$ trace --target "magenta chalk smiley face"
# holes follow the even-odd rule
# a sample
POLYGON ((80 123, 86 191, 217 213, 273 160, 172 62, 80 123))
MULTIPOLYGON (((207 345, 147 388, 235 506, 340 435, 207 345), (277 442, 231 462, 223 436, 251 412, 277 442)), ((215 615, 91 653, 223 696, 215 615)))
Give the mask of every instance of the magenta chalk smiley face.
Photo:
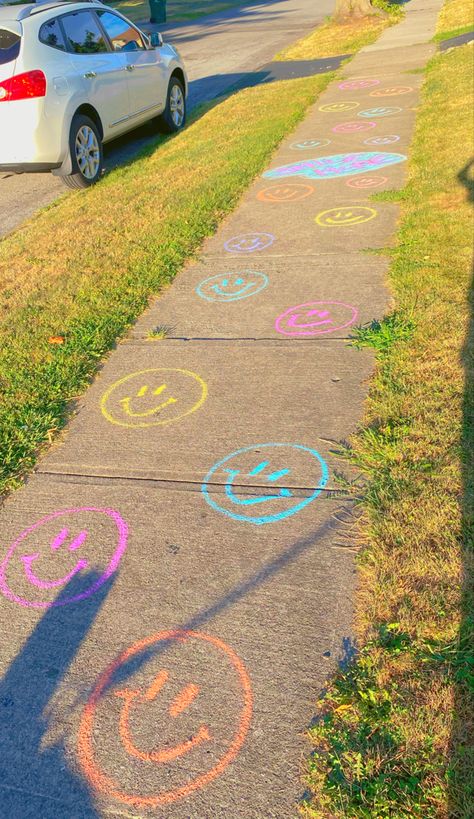
POLYGON ((354 323, 359 315, 357 309, 351 305, 334 301, 320 301, 305 303, 289 308, 276 319, 275 326, 276 331, 287 336, 314 336, 332 333, 343 329, 354 323))
POLYGON ((0 567, 0 590, 7 598, 25 607, 44 608, 72 603, 89 597, 111 576, 118 566, 127 545, 128 528, 125 522, 115 510, 92 507, 84 507, 57 511, 42 518, 22 532, 9 549, 0 567), (93 572, 93 579, 88 587, 85 574, 83 587, 75 594, 54 600, 54 596, 59 593, 76 577, 80 581, 81 573, 93 572))

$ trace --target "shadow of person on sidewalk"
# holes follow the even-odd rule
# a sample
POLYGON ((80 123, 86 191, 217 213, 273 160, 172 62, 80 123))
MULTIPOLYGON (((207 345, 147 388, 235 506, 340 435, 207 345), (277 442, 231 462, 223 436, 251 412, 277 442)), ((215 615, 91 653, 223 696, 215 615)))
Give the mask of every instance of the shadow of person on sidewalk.
MULTIPOLYGON (((59 687, 114 582, 113 578, 101 586, 93 595, 77 604, 51 607, 46 612, 11 663, 0 684, 0 816, 4 819, 95 819, 98 815, 95 810, 86 784, 70 770, 61 741, 49 745, 46 736, 50 727, 47 711, 53 696, 59 687)), ((92 571, 85 574, 74 576, 58 597, 57 601, 79 594, 98 580, 98 572, 92 571)), ((12 624, 21 614, 22 609, 11 607, 12 624)), ((6 628, 3 639, 8 639, 6 628)))

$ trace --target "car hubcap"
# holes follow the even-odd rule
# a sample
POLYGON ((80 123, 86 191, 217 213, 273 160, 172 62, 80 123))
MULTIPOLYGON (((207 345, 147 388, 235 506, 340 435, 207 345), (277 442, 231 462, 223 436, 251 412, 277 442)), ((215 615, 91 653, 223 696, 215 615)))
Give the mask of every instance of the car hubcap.
POLYGON ((176 127, 180 127, 183 122, 185 109, 183 93, 179 85, 176 84, 172 86, 170 93, 170 111, 173 122, 176 127))
POLYGON ((80 171, 83 176, 91 181, 97 174, 100 162, 100 153, 98 140, 93 130, 89 126, 83 125, 77 133, 75 143, 75 151, 77 163, 80 171))

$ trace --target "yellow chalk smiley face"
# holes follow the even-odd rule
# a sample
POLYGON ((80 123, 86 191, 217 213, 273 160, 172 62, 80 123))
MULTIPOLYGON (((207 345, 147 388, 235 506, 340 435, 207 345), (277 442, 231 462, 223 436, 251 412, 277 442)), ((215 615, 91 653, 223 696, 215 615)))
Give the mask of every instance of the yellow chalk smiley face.
POLYGON ((315 220, 317 224, 323 227, 350 227, 361 224, 375 218, 377 211, 369 207, 341 207, 327 210, 320 213, 316 216, 315 220))
POLYGON ((188 370, 169 368, 155 368, 136 372, 128 375, 111 385, 101 399, 101 411, 106 419, 116 425, 135 428, 164 425, 177 421, 198 409, 207 398, 207 386, 200 376, 188 370))

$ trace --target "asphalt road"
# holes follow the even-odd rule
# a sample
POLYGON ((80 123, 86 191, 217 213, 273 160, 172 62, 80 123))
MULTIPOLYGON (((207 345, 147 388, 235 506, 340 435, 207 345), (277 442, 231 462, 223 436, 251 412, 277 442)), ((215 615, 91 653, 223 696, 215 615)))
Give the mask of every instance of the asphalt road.
MULTIPOLYGON (((333 8, 335 0, 273 0, 267 0, 253 5, 235 8, 187 23, 159 27, 166 39, 178 47, 185 61, 190 81, 189 108, 217 96, 228 87, 244 79, 259 67, 270 61, 279 50, 304 35, 318 24, 333 8)), ((3 175, 0 179, 0 236, 4 236, 30 217, 38 210, 66 192, 60 180, 49 174, 3 175)), ((108 169, 130 158, 150 140, 152 127, 146 125, 109 144, 106 150, 106 164, 108 169)))

